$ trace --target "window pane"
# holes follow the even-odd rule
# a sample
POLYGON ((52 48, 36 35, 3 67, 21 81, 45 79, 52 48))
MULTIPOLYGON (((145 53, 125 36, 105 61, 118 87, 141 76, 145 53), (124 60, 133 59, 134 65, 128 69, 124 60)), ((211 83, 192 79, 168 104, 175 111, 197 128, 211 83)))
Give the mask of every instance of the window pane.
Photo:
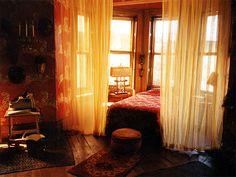
POLYGON ((155 24, 155 44, 154 49, 155 53, 161 53, 162 47, 163 44, 163 51, 166 51, 167 49, 167 47, 168 41, 171 46, 171 51, 174 52, 175 48, 175 44, 177 33, 178 26, 178 22, 179 21, 175 20, 170 21, 157 19, 155 24), (169 27, 170 25, 170 29, 169 31, 169 27), (171 40, 169 41, 167 40, 171 40))
POLYGON ((161 56, 159 55, 154 55, 153 70, 153 81, 152 85, 158 86, 160 85, 161 77, 161 56))
POLYGON ((86 76, 87 65, 87 61, 86 56, 85 54, 77 54, 77 88, 85 88, 87 85, 87 80, 85 76, 86 76), (83 76, 85 77, 82 77, 83 76))
MULTIPOLYGON (((178 21, 176 20, 169 21, 167 20, 156 19, 155 22, 155 26, 154 53, 157 53, 154 55, 153 62, 153 72, 152 85, 156 86, 160 86, 161 78, 161 54, 163 51, 163 64, 167 63, 166 62, 165 60, 167 59, 165 55, 165 54, 167 51, 167 46, 169 46, 172 54, 171 57, 171 61, 173 64, 174 60, 174 56, 176 41, 178 26, 178 21), (160 55, 156 54, 159 53, 160 55)), ((171 83, 173 86, 173 65, 172 63, 171 74, 171 83)))
POLYGON ((207 22, 206 37, 206 41, 217 41, 217 36, 218 30, 217 25, 218 27, 218 15, 214 15, 216 16, 208 16, 207 18, 207 22))
POLYGON ((162 80, 162 83, 165 84, 165 82, 170 82, 170 85, 173 86, 174 86, 174 59, 175 55, 173 54, 172 53, 171 57, 167 57, 166 55, 154 55, 153 72, 153 80, 152 85, 155 86, 160 86, 161 80, 161 67, 163 66, 165 69, 167 62, 168 61, 166 60, 171 59, 170 68, 170 72, 169 79, 167 80, 162 80))
MULTIPOLYGON (((130 54, 110 54, 110 67, 120 67, 118 66, 126 67, 130 67, 130 54)), ((115 84, 114 80, 117 78, 109 76, 109 85, 115 85, 115 84)), ((126 81, 126 84, 130 84, 129 83, 129 77, 126 77, 126 78, 128 81, 127 83, 126 81)))
POLYGON ((202 71, 201 86, 201 90, 204 91, 208 91, 213 92, 213 86, 208 84, 207 83, 208 80, 212 72, 214 72, 216 69, 216 56, 214 55, 209 56, 205 55, 204 57, 203 55, 202 71))
POLYGON ((78 33, 77 38, 78 36, 78 44, 77 42, 78 47, 78 49, 77 47, 78 52, 86 52, 88 50, 89 40, 88 41, 89 37, 87 32, 86 34, 86 27, 88 30, 89 26, 89 21, 87 18, 86 20, 84 16, 82 16, 78 15, 78 28, 77 26, 78 33))
POLYGON ((110 67, 116 67, 121 66, 126 67, 130 67, 130 54, 110 54, 110 67))
POLYGON ((84 26, 85 28, 84 21, 84 16, 82 16, 78 15, 78 32, 84 32, 84 26))
POLYGON ((214 15, 216 16, 208 16, 207 19, 206 34, 205 51, 206 52, 216 52, 217 50, 217 45, 216 47, 217 42, 218 28, 218 15, 214 15))
POLYGON ((111 27, 111 39, 110 50, 119 51, 130 51, 131 49, 131 20, 112 20, 111 27))

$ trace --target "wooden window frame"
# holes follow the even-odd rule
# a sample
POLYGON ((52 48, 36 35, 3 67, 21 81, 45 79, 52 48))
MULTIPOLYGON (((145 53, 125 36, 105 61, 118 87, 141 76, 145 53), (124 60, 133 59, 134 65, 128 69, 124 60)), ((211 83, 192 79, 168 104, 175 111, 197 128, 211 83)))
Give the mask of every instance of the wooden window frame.
MULTIPOLYGON (((130 47, 130 51, 114 50, 110 50, 110 54, 129 54, 130 56, 130 67, 132 70, 133 71, 134 70, 135 56, 136 40, 137 26, 136 21, 137 21, 135 17, 127 17, 121 16, 123 17, 115 16, 114 16, 112 20, 124 20, 131 21, 131 32, 130 37, 131 35, 130 47)), ((126 86, 133 88, 134 77, 134 73, 132 72, 132 75, 130 77, 129 82, 126 86)), ((109 88, 116 86, 114 85, 110 85, 109 83, 109 88)))

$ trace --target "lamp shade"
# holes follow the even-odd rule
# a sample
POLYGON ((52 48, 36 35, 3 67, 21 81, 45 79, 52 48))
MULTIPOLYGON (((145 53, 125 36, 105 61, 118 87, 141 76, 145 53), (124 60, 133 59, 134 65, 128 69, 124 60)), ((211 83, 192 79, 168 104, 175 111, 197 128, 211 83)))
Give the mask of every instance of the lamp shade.
POLYGON ((127 77, 132 75, 132 69, 129 67, 111 67, 110 72, 110 76, 115 77, 127 77))
POLYGON ((217 81, 217 73, 216 72, 212 72, 208 78, 207 83, 209 85, 215 86, 217 81))

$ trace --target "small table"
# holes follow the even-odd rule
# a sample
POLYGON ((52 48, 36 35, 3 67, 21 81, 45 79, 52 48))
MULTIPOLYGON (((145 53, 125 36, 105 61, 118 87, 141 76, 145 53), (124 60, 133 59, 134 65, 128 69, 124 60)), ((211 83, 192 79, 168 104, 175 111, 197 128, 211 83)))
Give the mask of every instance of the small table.
POLYGON ((20 110, 12 110, 8 109, 5 114, 5 117, 8 118, 8 125, 9 129, 8 140, 8 146, 10 146, 12 142, 17 142, 26 140, 25 139, 25 135, 28 133, 38 133, 39 135, 39 120, 41 115, 39 111, 31 111, 30 109, 20 110), (15 128, 13 121, 13 119, 22 118, 20 117, 31 116, 32 116, 34 119, 33 124, 35 125, 31 126, 27 126, 26 124, 22 124, 18 125, 19 127, 19 129, 15 128), (17 135, 18 134, 22 134, 22 137, 20 138, 13 138, 13 135, 17 135))

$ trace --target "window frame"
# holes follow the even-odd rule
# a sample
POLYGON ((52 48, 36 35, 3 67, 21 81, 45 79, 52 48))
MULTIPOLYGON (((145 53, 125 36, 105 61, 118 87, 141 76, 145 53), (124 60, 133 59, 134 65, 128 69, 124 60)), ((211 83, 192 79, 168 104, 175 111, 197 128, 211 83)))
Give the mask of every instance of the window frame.
MULTIPOLYGON (((130 51, 122 50, 111 50, 110 48, 109 54, 128 54, 130 57, 130 67, 132 70, 132 74, 129 78, 129 82, 126 82, 126 88, 127 86, 132 88, 133 87, 134 77, 134 72, 135 54, 136 42, 137 26, 136 17, 123 17, 115 16, 111 19, 114 20, 124 20, 131 21, 130 42, 130 51)), ((109 88, 117 87, 116 86, 116 84, 110 84, 109 82, 109 88)), ((110 57, 109 59, 109 72, 110 70, 110 57)), ((109 78, 111 77, 109 74, 109 78)))
POLYGON ((81 32, 79 30, 79 16, 80 16, 84 17, 84 23, 83 21, 84 26, 84 30, 87 26, 87 29, 89 29, 90 21, 89 17, 85 17, 85 16, 81 14, 78 14, 77 17, 78 18, 76 26, 77 26, 76 40, 77 46, 75 59, 75 63, 76 79, 76 85, 75 85, 77 92, 77 97, 78 97, 92 93, 92 89, 91 84, 90 85, 88 80, 84 85, 84 82, 82 86, 77 86, 80 84, 78 83, 79 77, 78 78, 80 71, 78 73, 79 68, 78 68, 79 56, 84 56, 86 61, 86 68, 90 67, 88 64, 90 55, 89 52, 89 42, 90 44, 89 37, 89 33, 86 31, 84 31, 84 40, 86 41, 86 45, 81 49, 79 47, 79 36, 81 32))
POLYGON ((155 52, 155 34, 156 20, 154 19, 160 19, 160 20, 162 19, 161 16, 153 16, 150 18, 150 22, 149 39, 149 59, 150 57, 149 66, 150 66, 149 69, 149 74, 148 87, 153 88, 160 88, 160 86, 156 85, 153 84, 153 80, 154 66, 154 59, 155 55, 161 55, 161 53, 159 52, 155 52))
MULTIPOLYGON (((160 52, 155 52, 155 30, 156 24, 155 24, 157 20, 163 20, 161 16, 152 16, 150 19, 150 26, 149 47, 149 55, 150 59, 149 63, 148 88, 160 88, 160 85, 154 85, 153 83, 154 63, 154 59, 155 55, 159 55, 160 57, 162 53, 160 52)), ((214 52, 208 50, 208 51, 205 50, 205 46, 204 48, 201 52, 201 69, 203 67, 203 63, 204 57, 211 58, 211 57, 215 57, 216 58, 215 65, 215 70, 211 71, 209 74, 216 71, 217 65, 218 42, 218 38, 219 22, 217 24, 217 32, 216 36, 217 40, 215 45, 216 47, 214 52)), ((207 20, 209 16, 218 16, 218 14, 216 13, 210 13, 206 14, 203 14, 203 17, 206 22, 202 24, 206 24, 206 25, 202 25, 202 31, 204 31, 204 34, 202 35, 202 39, 201 39, 204 46, 208 45, 207 44, 206 35, 207 30, 207 20)), ((212 86, 206 86, 206 89, 202 89, 202 83, 200 83, 200 91, 204 93, 208 92, 212 93, 213 91, 210 87, 212 86)), ((207 79, 209 77, 208 75, 207 79)))
MULTIPOLYGON (((205 26, 203 25, 202 24, 202 29, 204 32, 204 34, 202 36, 202 40, 204 47, 202 51, 201 52, 201 66, 203 72, 203 67, 204 57, 206 56, 208 59, 212 57, 215 57, 215 70, 211 71, 213 72, 216 72, 217 68, 218 52, 218 47, 219 29, 219 18, 218 13, 205 13, 204 15, 203 13, 203 18, 206 23, 202 23, 205 24, 206 24, 205 26), (207 22, 209 16, 217 16, 217 30, 216 39, 218 39, 214 42, 216 42, 215 47, 215 52, 209 51, 209 48, 207 52, 205 48, 207 44, 206 36, 207 31, 207 22)), ((200 90, 204 95, 205 93, 212 94, 214 91, 214 87, 206 84, 206 89, 202 89, 202 74, 201 77, 200 90)), ((207 67, 209 68, 212 67, 208 65, 207 67)), ((208 77, 208 79, 211 73, 211 72, 210 72, 208 77)))
MULTIPOLYGON (((166 21, 160 16, 152 16, 150 19, 150 25, 149 46, 150 53, 149 54, 150 59, 149 64, 149 72, 150 70, 148 77, 148 88, 160 88, 160 85, 154 85, 153 82, 154 64, 154 60, 155 56, 161 56, 162 54, 162 52, 155 52, 155 39, 156 23, 158 21, 166 21)), ((172 54, 175 55, 175 52, 170 53, 172 54)), ((176 20, 171 20, 171 22, 174 21, 176 20)))

